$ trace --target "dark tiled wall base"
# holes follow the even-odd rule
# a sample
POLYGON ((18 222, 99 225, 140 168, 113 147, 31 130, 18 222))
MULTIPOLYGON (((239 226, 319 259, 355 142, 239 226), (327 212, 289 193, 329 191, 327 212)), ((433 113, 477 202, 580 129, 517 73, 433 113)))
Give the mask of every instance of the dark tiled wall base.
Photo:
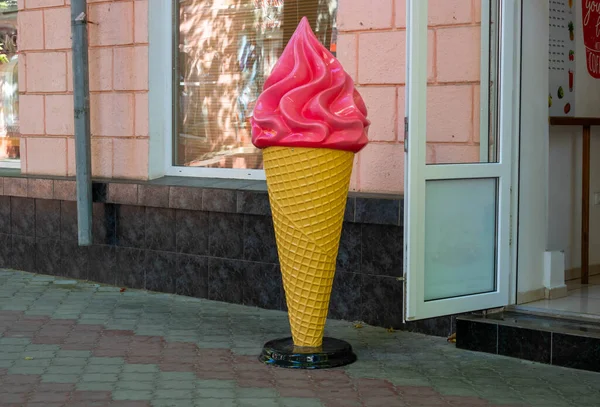
MULTIPOLYGON (((175 177, 169 176, 147 181, 95 179, 92 184, 93 202, 176 209, 271 216, 266 182, 255 180, 240 180, 209 178, 175 177)), ((76 187, 74 178, 54 177, 38 178, 34 176, 21 175, 18 170, 0 169, 0 195, 51 200, 76 201, 76 187)), ((349 222, 399 226, 403 226, 403 199, 400 195, 380 194, 368 194, 351 192, 348 196, 345 215, 345 221, 349 222)))
POLYGON ((588 337, 502 325, 491 322, 484 322, 458 319, 457 324, 457 348, 495 354, 559 366, 591 371, 600 372, 600 338, 594 337, 588 337))
MULTIPOLYGON (((271 216, 152 207, 109 203, 93 203, 93 246, 78 247, 76 202, 68 201, 0 196, 0 267, 74 278, 134 288, 192 296, 267 308, 285 310, 285 303, 271 216)), ((452 330, 452 317, 403 325, 402 321, 403 299, 402 267, 403 229, 399 226, 346 222, 343 230, 329 316, 336 319, 361 320, 369 324, 447 336, 452 330)), ((147 189, 144 200, 161 200, 160 196, 147 189)))

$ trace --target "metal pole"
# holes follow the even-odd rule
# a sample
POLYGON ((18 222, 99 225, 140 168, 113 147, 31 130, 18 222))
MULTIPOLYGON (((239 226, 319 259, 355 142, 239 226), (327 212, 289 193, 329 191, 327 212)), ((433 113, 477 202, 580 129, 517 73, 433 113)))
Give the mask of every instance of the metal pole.
POLYGON ((76 161, 77 210, 78 214, 78 233, 79 245, 84 246, 92 245, 92 193, 91 170, 91 147, 90 122, 88 44, 87 17, 87 0, 71 0, 72 50, 74 105, 74 117, 76 161))

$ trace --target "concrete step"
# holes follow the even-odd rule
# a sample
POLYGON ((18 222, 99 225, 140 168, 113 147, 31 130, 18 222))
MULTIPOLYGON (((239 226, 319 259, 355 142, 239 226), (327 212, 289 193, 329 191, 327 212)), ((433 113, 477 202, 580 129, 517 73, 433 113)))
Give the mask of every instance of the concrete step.
POLYGON ((589 371, 600 372, 600 321, 590 318, 538 312, 539 311, 512 310, 486 315, 470 315, 457 317, 457 348, 501 355, 536 362, 589 371))

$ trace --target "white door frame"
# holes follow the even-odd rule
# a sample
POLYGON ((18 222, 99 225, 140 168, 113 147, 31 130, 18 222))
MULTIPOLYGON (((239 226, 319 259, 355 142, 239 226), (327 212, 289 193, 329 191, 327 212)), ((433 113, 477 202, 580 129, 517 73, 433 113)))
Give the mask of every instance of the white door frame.
POLYGON ((446 165, 426 165, 426 141, 424 136, 426 127, 427 61, 427 0, 407 0, 407 83, 406 108, 409 119, 408 128, 405 180, 405 268, 406 290, 405 320, 415 320, 507 305, 514 301, 516 254, 515 244, 510 245, 516 234, 516 217, 509 216, 516 208, 516 197, 511 192, 511 185, 518 174, 516 160, 511 158, 518 133, 520 85, 520 0, 502 0, 501 7, 502 21, 500 48, 502 57, 499 64, 501 75, 499 92, 500 98, 499 105, 500 109, 498 137, 501 147, 498 163, 446 165), (488 293, 426 302, 424 297, 425 221, 425 184, 427 180, 470 179, 477 178, 495 178, 499 179, 498 214, 498 232, 496 291, 488 293))
POLYGON ((520 115, 519 131, 523 136, 516 147, 521 158, 518 162, 514 185, 519 185, 518 202, 518 221, 513 228, 518 234, 515 257, 515 270, 519 270, 514 277, 514 296, 510 304, 527 302, 543 298, 544 294, 544 255, 547 239, 547 227, 549 171, 549 131, 547 97, 549 80, 548 73, 549 0, 523 0, 521 13, 523 23, 521 27, 522 49, 527 52, 521 52, 521 76, 526 79, 521 81, 520 90, 523 103, 519 103, 520 115))

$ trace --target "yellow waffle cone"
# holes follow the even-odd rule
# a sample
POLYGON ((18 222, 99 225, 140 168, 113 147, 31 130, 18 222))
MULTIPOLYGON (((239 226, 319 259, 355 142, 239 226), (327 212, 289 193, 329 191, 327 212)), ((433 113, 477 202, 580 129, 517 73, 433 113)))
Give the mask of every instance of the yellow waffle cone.
POLYGON ((329 304, 350 179, 352 172, 354 153, 339 150, 312 148, 270 147, 265 149, 263 155, 278 250, 292 334, 295 346, 304 347, 317 347, 321 345, 329 304))

